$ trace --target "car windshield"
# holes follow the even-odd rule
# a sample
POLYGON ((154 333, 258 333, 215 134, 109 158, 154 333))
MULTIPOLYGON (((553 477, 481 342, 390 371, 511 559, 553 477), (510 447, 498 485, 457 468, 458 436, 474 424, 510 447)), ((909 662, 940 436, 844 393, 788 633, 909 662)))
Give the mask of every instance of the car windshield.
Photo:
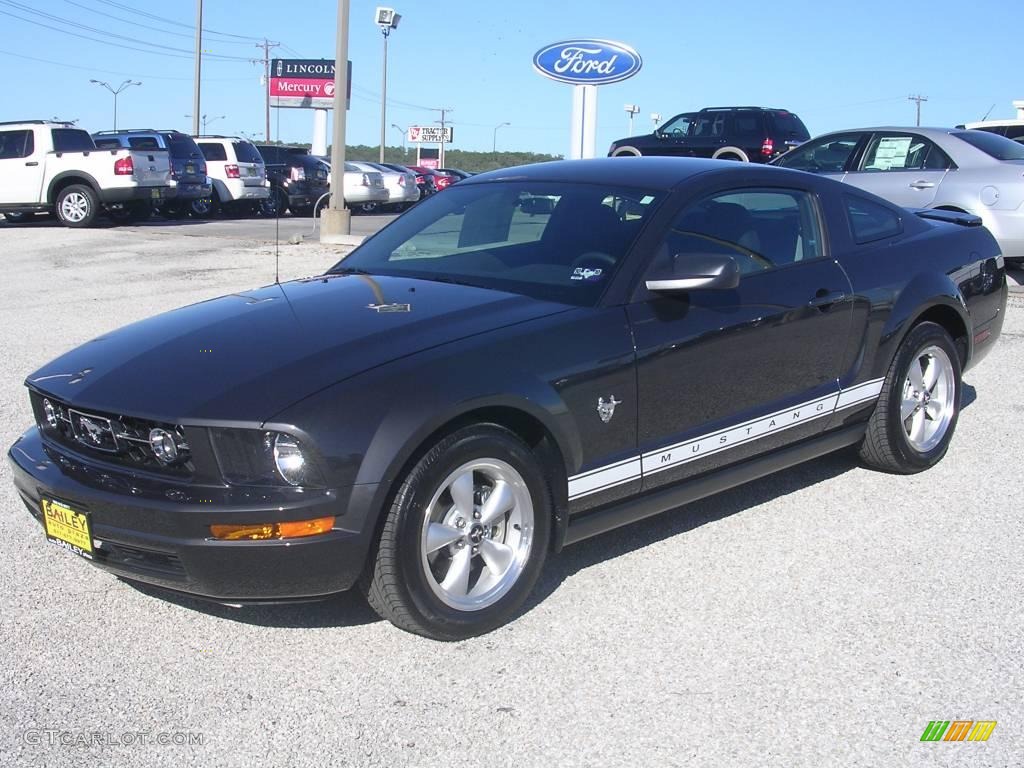
POLYGON ((964 130, 951 133, 952 135, 968 143, 997 160, 1005 161, 1012 160, 1024 160, 1024 145, 1008 138, 984 131, 972 130, 964 130))
POLYGON ((662 196, 658 193, 628 188, 558 182, 525 182, 521 181, 457 185, 410 210, 331 269, 332 273, 356 272, 460 283, 521 294, 544 300, 584 306, 595 305, 662 196))

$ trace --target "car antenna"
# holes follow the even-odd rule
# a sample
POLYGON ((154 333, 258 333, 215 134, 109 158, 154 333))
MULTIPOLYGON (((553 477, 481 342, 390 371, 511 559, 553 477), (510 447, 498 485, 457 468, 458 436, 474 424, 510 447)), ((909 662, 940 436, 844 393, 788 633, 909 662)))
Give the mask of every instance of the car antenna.
POLYGON ((985 121, 991 113, 994 108, 995 108, 996 104, 994 103, 985 114, 981 119, 981 121, 985 121))

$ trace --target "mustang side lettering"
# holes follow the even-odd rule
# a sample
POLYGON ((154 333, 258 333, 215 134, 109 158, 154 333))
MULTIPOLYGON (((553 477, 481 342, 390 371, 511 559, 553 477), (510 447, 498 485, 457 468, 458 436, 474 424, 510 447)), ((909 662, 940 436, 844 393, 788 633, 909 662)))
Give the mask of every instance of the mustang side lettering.
POLYGON ((551 162, 472 176, 399 217, 323 275, 227 296, 175 310, 106 334, 48 363, 26 379, 35 423, 8 451, 17 490, 50 539, 118 576, 231 604, 316 599, 359 585, 376 611, 403 629, 441 640, 485 633, 515 617, 549 555, 566 545, 851 445, 871 467, 900 474, 927 470, 943 458, 959 420, 963 372, 986 356, 1001 332, 1007 293, 1003 259, 996 241, 974 216, 939 211, 913 212, 827 178, 788 169, 676 158, 551 162))

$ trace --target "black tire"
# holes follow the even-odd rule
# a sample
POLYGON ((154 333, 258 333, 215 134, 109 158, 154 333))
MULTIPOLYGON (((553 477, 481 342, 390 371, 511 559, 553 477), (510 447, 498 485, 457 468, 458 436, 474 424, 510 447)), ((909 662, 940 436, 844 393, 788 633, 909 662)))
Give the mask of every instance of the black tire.
POLYGON ((188 204, 188 210, 191 216, 201 219, 209 219, 218 215, 221 210, 221 203, 215 189, 210 196, 191 200, 188 204))
POLYGON ((955 343, 945 329, 933 322, 923 322, 912 328, 899 347, 883 384, 880 396, 860 448, 860 456, 867 465, 880 470, 900 474, 912 474, 928 469, 940 461, 947 451, 958 421, 962 391, 961 364, 955 343), (950 417, 935 445, 921 451, 912 442, 901 414, 912 365, 920 365, 923 352, 936 347, 943 351, 951 369, 952 388, 950 417))
POLYGON ((259 205, 261 215, 269 217, 284 216, 288 208, 288 202, 287 197, 283 191, 276 187, 272 187, 268 197, 260 201, 259 205))
MULTIPOLYGON (((458 640, 488 632, 512 619, 531 591, 541 571, 549 545, 552 515, 552 504, 548 481, 533 453, 514 433, 493 423, 465 427, 443 438, 421 457, 405 478, 388 509, 376 554, 360 582, 371 606, 380 615, 402 629, 437 640, 458 640), (431 502, 437 494, 442 494, 434 508, 443 508, 443 484, 469 462, 488 459, 504 462, 522 478, 521 492, 526 493, 532 508, 532 526, 505 525, 505 537, 530 535, 528 551, 511 586, 491 603, 478 610, 461 610, 448 604, 439 597, 427 574, 432 565, 424 560, 424 517, 431 514, 431 502)), ((439 556, 455 546, 455 542, 437 551, 439 556)), ((466 530, 479 528, 472 519, 466 530)), ((470 531, 461 545, 467 544, 472 536, 470 531)), ((476 578, 484 576, 482 564, 476 578)), ((474 553, 481 548, 471 547, 474 553)))
POLYGON ((62 225, 72 228, 86 228, 93 224, 98 214, 99 203, 96 193, 89 186, 82 184, 72 184, 60 191, 55 201, 55 208, 58 219, 62 225))

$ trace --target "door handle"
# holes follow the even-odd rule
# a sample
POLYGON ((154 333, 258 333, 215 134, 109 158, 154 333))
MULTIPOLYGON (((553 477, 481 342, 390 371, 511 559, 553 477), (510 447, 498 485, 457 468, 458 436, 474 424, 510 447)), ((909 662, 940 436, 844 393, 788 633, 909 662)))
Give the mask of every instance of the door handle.
POLYGON ((34 167, 39 165, 38 161, 29 161, 25 163, 25 166, 34 167))
POLYGON ((830 306, 843 300, 846 298, 846 294, 840 291, 829 291, 826 289, 819 289, 816 293, 813 299, 808 302, 808 307, 816 308, 822 311, 827 310, 830 306))
POLYGON ((920 180, 909 184, 910 188, 916 189, 920 190, 933 188, 936 186, 934 182, 920 180))

